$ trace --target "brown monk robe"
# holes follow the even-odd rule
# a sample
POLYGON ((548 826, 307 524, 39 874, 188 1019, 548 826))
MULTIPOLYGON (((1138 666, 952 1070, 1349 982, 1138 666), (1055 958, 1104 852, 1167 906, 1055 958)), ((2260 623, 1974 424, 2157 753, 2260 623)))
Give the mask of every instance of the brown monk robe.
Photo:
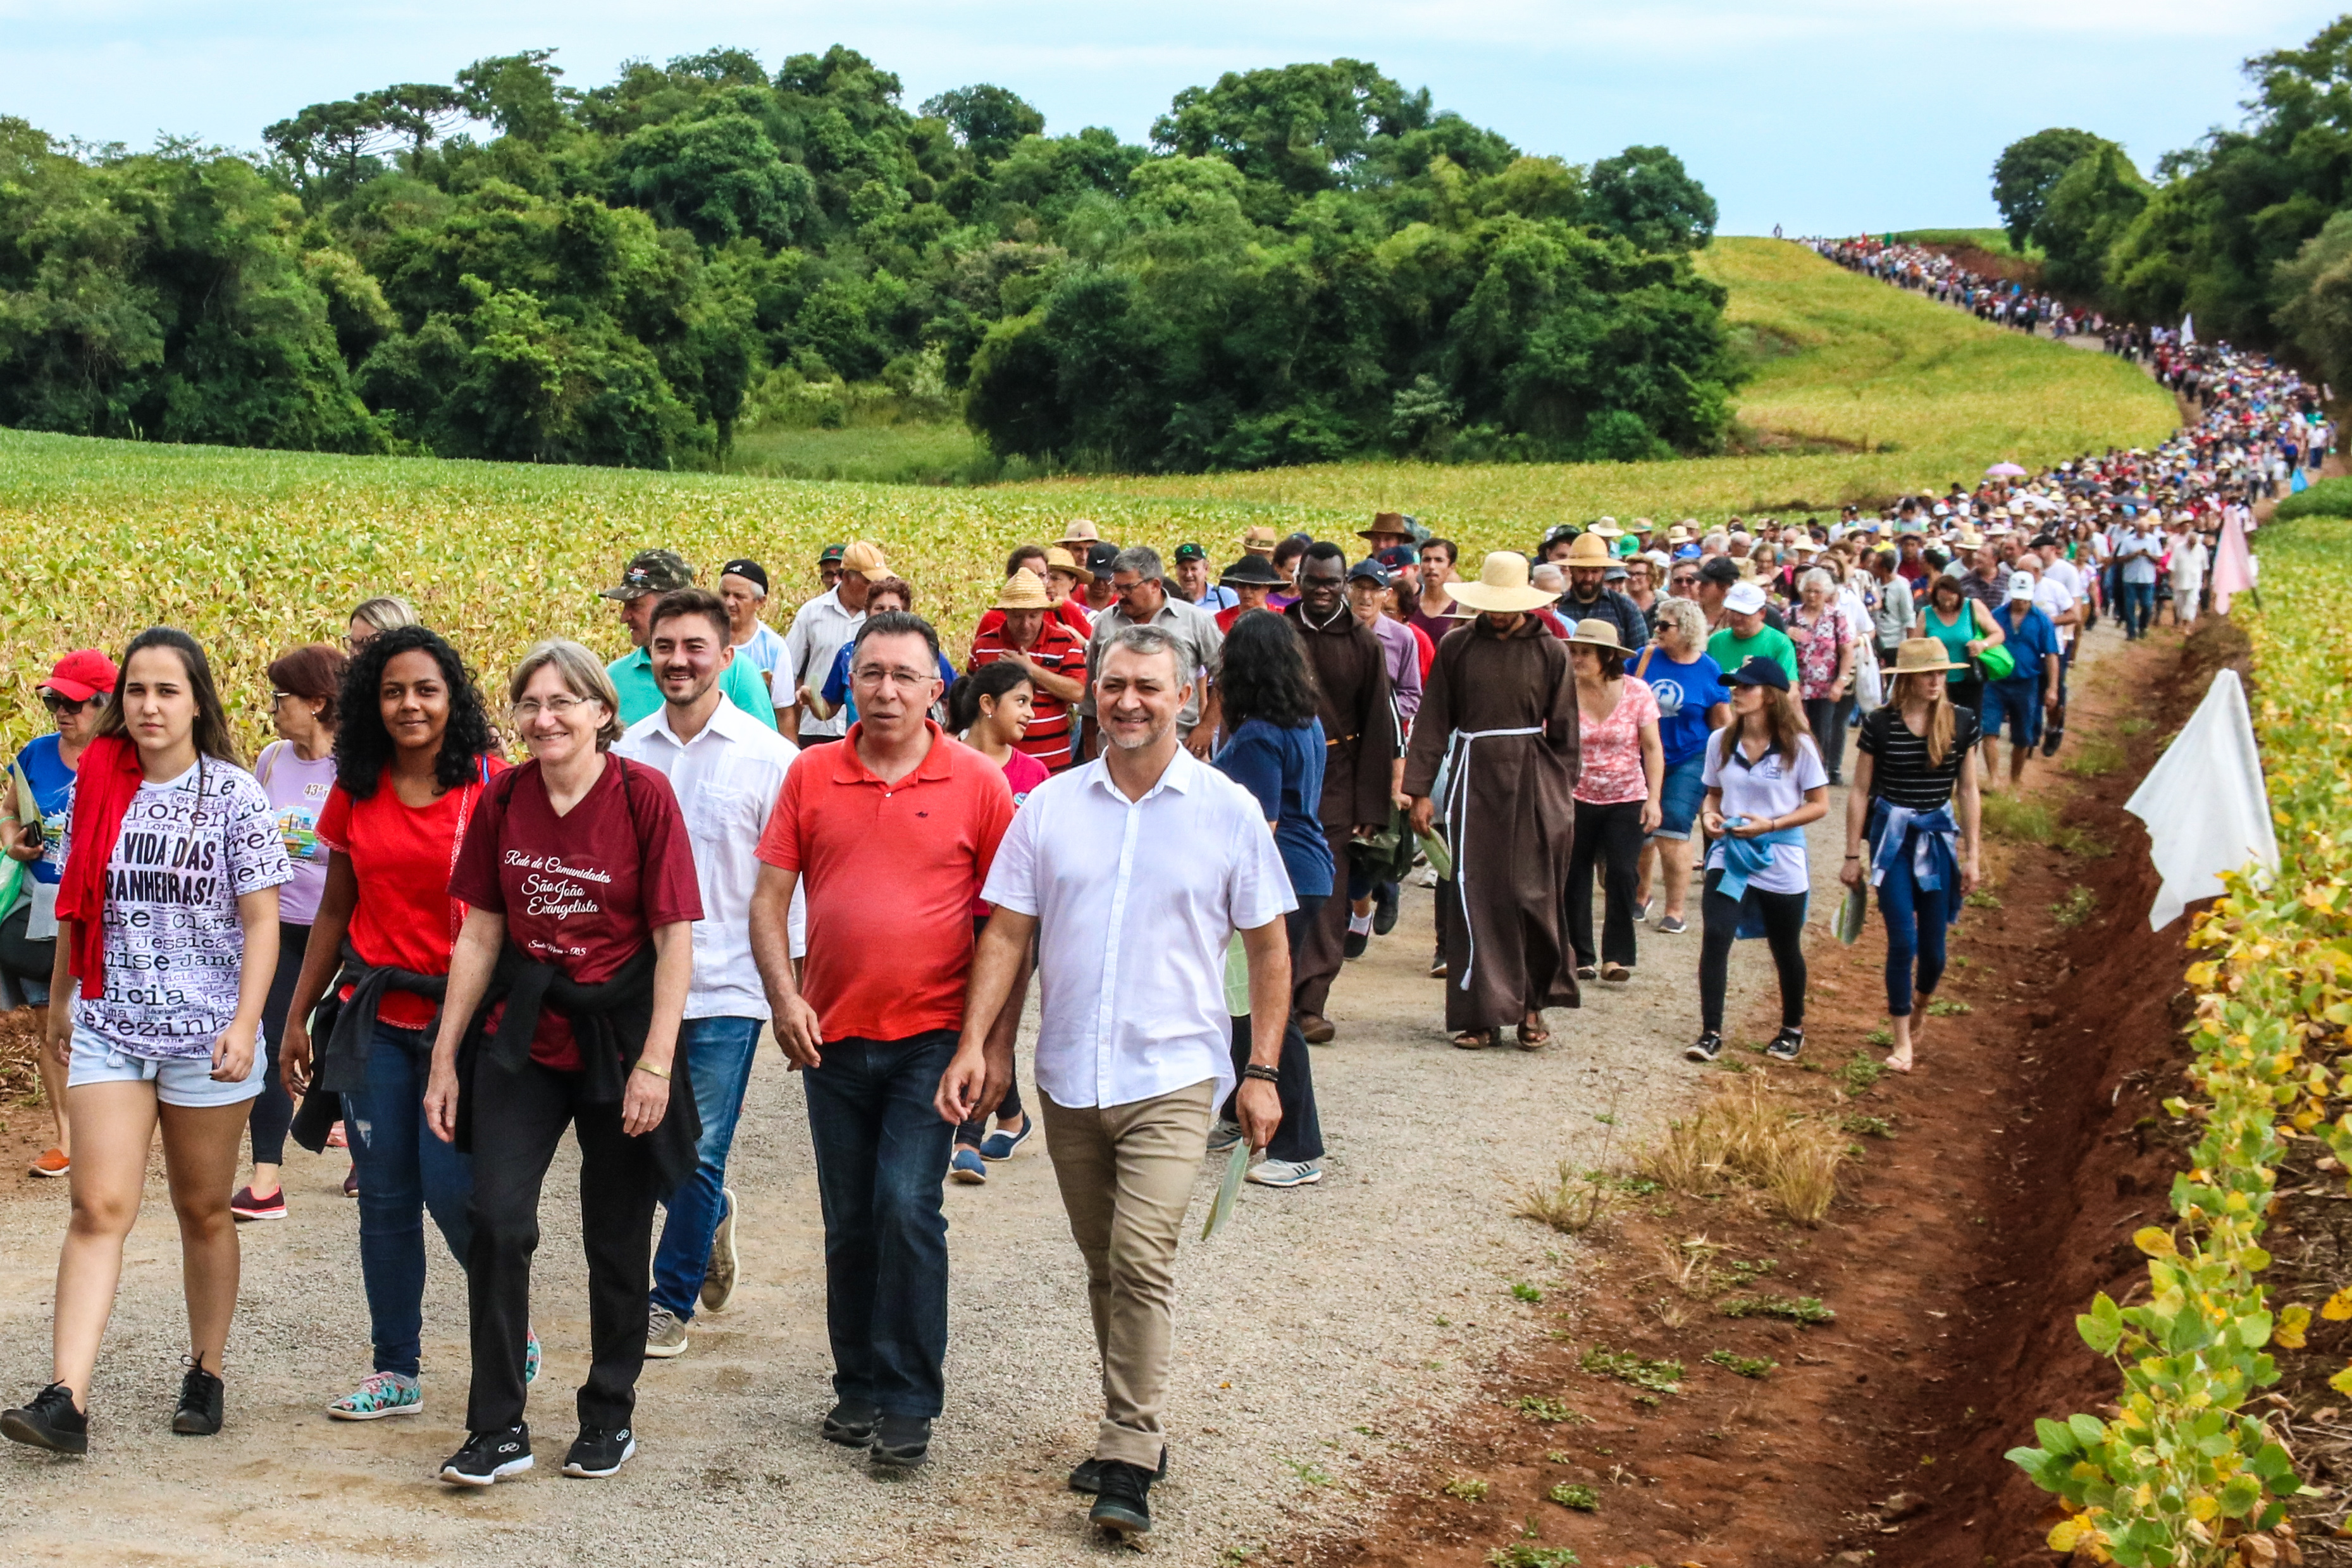
MULTIPOLYGON (((1461 1043, 1487 1043, 1465 1038, 1520 1025, 1547 1007, 1580 1005, 1572 956, 1562 927, 1562 895, 1569 872, 1580 755, 1577 691, 1565 645, 1531 615, 1521 614, 1508 632, 1496 624, 1512 617, 1483 614, 1447 635, 1436 653, 1413 727, 1403 782, 1419 817, 1447 757, 1453 758, 1444 797, 1433 803, 1453 854, 1454 879, 1438 885, 1439 936, 1445 969, 1446 1026, 1461 1043)), ((1522 1035, 1521 1044, 1539 1044, 1549 1036, 1538 1029, 1522 1035)))
POLYGON ((1351 840, 1357 828, 1384 829, 1391 820, 1398 745, 1397 719, 1383 650, 1375 633, 1357 620, 1345 598, 1341 559, 1310 557, 1301 568, 1302 599, 1282 612, 1300 635, 1318 691, 1327 748, 1319 815, 1335 862, 1335 886, 1301 943, 1294 961, 1294 1006, 1303 1035, 1311 1043, 1327 1043, 1336 1032, 1324 1013, 1332 983, 1342 968, 1349 904, 1346 896, 1351 840))

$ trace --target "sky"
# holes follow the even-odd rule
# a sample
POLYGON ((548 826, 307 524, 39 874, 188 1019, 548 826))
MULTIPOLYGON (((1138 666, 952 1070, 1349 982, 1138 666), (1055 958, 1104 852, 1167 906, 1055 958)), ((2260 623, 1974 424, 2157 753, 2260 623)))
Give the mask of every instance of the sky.
POLYGON ((311 103, 402 80, 446 81, 475 57, 552 47, 572 87, 599 86, 627 58, 666 59, 715 47, 746 47, 769 63, 844 42, 902 78, 908 108, 947 88, 987 80, 1016 91, 1041 110, 1055 134, 1098 123, 1139 142, 1177 90, 1234 70, 1343 57, 1365 60, 1528 151, 1585 163, 1634 143, 1669 146, 1717 198, 1722 233, 1807 235, 1996 224, 1988 171, 2004 144, 2047 125, 2073 125, 2118 140, 2142 166, 2242 115, 2244 58, 2305 41, 2351 0, 1783 0, 1768 7, 1686 0, 1543 3, 1533 0, 1204 0, 1150 7, 1075 0, 868 0, 857 6, 746 0, 471 0, 467 3, 287 0, 0 0, 0 110, 61 138, 144 146, 163 133, 256 150, 261 127, 311 103))

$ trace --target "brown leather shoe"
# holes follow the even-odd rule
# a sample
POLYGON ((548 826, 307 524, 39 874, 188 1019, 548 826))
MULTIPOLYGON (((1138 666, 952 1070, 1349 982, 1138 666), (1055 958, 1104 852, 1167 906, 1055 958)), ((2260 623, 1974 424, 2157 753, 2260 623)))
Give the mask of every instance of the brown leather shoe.
POLYGON ((1300 1013, 1297 1019, 1304 1040, 1312 1045, 1328 1044, 1335 1038, 1336 1029, 1328 1019, 1318 1014, 1300 1013))

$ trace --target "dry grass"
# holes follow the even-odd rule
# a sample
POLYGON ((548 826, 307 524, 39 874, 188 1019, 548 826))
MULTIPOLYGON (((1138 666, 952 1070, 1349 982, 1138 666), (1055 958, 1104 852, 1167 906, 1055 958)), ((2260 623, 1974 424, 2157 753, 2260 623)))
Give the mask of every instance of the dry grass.
POLYGON ((1851 1157, 1844 1137, 1833 1123, 1788 1107, 1768 1092, 1762 1079, 1748 1078, 1719 1090, 1693 1117, 1671 1124, 1664 1137, 1636 1156, 1636 1167, 1643 1175, 1677 1192, 1697 1196, 1737 1183, 1756 1189, 1772 1210, 1807 1226, 1817 1223, 1835 1199, 1839 1167, 1851 1157))
POLYGON ((39 1096, 39 1083, 37 1053, 40 1046, 33 1010, 28 1008, 0 1015, 0 1103, 35 1103, 39 1096))
POLYGON ((1621 1191, 1602 1172, 1577 1173, 1570 1162, 1563 1160, 1558 1165, 1553 1181, 1523 1188, 1513 1202, 1512 1212, 1518 1217, 1535 1219, 1563 1234, 1579 1235, 1591 1228, 1609 1214, 1621 1191))

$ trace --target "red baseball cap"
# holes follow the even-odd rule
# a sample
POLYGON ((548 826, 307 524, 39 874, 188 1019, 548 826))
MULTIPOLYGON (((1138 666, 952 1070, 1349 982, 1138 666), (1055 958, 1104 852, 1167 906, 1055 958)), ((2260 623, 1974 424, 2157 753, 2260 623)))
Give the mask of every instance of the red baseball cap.
POLYGON ((102 652, 92 648, 71 652, 55 664, 51 675, 38 685, 40 690, 52 691, 71 701, 87 702, 100 693, 112 693, 120 677, 117 664, 102 652))

